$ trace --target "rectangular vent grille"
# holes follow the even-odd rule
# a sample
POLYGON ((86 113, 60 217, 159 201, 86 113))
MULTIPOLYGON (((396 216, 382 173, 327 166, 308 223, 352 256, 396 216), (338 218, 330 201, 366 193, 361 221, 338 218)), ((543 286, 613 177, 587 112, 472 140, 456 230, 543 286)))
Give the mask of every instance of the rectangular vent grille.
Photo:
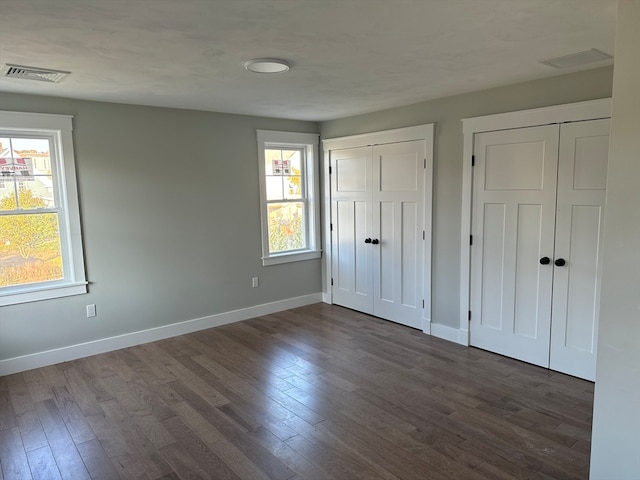
POLYGON ((585 51, 576 53, 547 59, 539 60, 539 63, 558 69, 569 68, 612 59, 612 56, 596 49, 592 49, 585 51))
POLYGON ((38 81, 52 83, 59 83, 70 74, 70 72, 43 68, 10 64, 6 64, 1 71, 1 75, 5 77, 12 78, 38 81))

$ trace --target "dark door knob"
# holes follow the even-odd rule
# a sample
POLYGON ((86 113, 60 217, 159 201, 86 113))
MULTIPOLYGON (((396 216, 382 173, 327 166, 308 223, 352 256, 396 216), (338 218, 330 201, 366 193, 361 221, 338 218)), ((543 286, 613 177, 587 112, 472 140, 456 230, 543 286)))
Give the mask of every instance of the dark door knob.
POLYGON ((375 245, 379 244, 379 240, 377 239, 373 239, 371 243, 375 245))
POLYGON ((370 238, 366 238, 364 241, 364 243, 368 244, 372 243, 372 239, 370 238))
POLYGON ((539 262, 542 265, 546 265, 550 264, 551 261, 550 258, 545 256, 540 259, 539 262))
POLYGON ((554 263, 555 265, 560 267, 565 265, 566 263, 566 261, 562 258, 557 258, 554 263))

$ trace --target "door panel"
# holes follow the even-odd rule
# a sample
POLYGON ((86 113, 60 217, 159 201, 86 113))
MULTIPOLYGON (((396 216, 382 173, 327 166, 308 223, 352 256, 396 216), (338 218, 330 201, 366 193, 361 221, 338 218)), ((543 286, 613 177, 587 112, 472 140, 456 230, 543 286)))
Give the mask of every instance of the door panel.
POLYGON ((536 339, 540 333, 544 338, 548 337, 548 332, 538 332, 538 324, 540 301, 540 290, 545 286, 540 277, 541 267, 539 262, 541 247, 540 231, 542 231, 543 209, 541 205, 518 205, 517 224, 516 254, 514 282, 515 291, 514 298, 514 334, 536 339))
POLYGON ((421 251, 420 239, 421 232, 417 231, 420 223, 418 216, 418 209, 416 203, 405 202, 401 206, 401 216, 402 227, 401 242, 402 240, 400 262, 403 267, 401 272, 402 277, 399 279, 402 285, 400 302, 404 305, 418 307, 418 303, 421 303, 422 298, 419 294, 418 286, 415 281, 419 274, 419 270, 416 261, 416 252, 421 251))
POLYGON ((483 240, 478 248, 482 248, 482 255, 483 259, 481 272, 477 272, 481 278, 481 284, 477 286, 482 290, 478 293, 482 299, 481 306, 481 315, 476 321, 484 327, 502 330, 503 326, 503 312, 502 303, 504 284, 504 270, 501 266, 505 264, 505 238, 506 204, 485 204, 483 219, 483 240))
POLYGON ((562 124, 559 160, 555 258, 564 258, 567 265, 554 268, 554 283, 551 340, 550 368, 589 380, 595 380, 596 347, 597 343, 603 219, 605 197, 609 125, 609 119, 562 124))
POLYGON ((332 248, 333 301, 338 304, 367 313, 373 313, 372 290, 372 269, 370 251, 371 246, 364 243, 365 238, 371 238, 371 149, 367 147, 332 151, 331 158, 334 168, 331 178, 332 198, 332 221, 333 225, 332 248))
POLYGON ((378 258, 376 264, 379 268, 379 281, 374 283, 374 288, 378 285, 378 290, 375 295, 379 301, 393 303, 395 300, 395 265, 397 262, 394 256, 395 250, 394 246, 395 238, 394 226, 396 222, 394 216, 395 212, 394 203, 387 201, 378 204, 380 218, 378 234, 375 236, 380 238, 382 243, 374 247, 378 254, 378 258))
POLYGON ((373 217, 373 231, 380 243, 373 246, 373 295, 374 311, 377 316, 416 328, 422 328, 422 298, 423 272, 419 266, 423 264, 422 235, 424 220, 424 194, 426 145, 426 141, 414 141, 377 146, 373 147, 372 161, 373 167, 373 189, 372 193, 373 217))
POLYGON ((471 309, 473 313, 471 328, 471 344, 489 350, 539 365, 548 366, 552 279, 553 271, 551 265, 540 265, 540 258, 546 256, 553 258, 556 196, 558 142, 559 129, 557 125, 477 134, 474 140, 474 151, 476 166, 474 170, 472 231, 474 240, 471 270, 471 309))

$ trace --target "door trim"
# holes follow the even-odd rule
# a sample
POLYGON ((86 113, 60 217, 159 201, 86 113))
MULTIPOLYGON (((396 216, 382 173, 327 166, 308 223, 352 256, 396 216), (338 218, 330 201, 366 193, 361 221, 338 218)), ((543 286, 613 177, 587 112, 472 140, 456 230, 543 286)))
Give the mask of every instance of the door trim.
POLYGON ((464 140, 463 151, 462 201, 461 212, 460 267, 460 326, 459 343, 469 345, 470 280, 471 252, 470 240, 471 230, 472 192, 473 175, 472 158, 474 147, 474 135, 478 133, 551 124, 610 118, 611 114, 611 98, 595 100, 491 115, 462 119, 464 140))
POLYGON ((419 140, 424 140, 426 144, 426 159, 424 193, 424 229, 425 227, 423 278, 423 292, 425 304, 423 311, 423 332, 431 334, 431 263, 432 237, 431 233, 432 225, 433 195, 433 156, 435 123, 426 124, 396 129, 373 132, 350 136, 322 139, 323 153, 322 161, 323 169, 323 188, 324 192, 323 213, 323 250, 325 254, 322 259, 323 299, 325 303, 333 304, 331 283, 332 273, 331 202, 331 184, 329 171, 331 164, 330 151, 334 150, 419 140))

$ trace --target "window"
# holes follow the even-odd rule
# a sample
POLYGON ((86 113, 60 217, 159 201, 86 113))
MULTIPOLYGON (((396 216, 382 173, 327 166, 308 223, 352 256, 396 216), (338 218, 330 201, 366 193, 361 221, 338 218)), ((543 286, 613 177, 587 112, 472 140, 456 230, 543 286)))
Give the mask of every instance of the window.
POLYGON ((311 134, 257 130, 259 159, 262 232, 263 265, 269 265, 316 258, 321 256, 319 236, 319 192, 317 167, 318 159, 318 134, 311 134))
POLYGON ((72 139, 72 119, 68 116, 9 112, 1 111, 0 116, 0 174, 4 187, 0 193, 0 306, 86 293, 86 289, 72 139))

